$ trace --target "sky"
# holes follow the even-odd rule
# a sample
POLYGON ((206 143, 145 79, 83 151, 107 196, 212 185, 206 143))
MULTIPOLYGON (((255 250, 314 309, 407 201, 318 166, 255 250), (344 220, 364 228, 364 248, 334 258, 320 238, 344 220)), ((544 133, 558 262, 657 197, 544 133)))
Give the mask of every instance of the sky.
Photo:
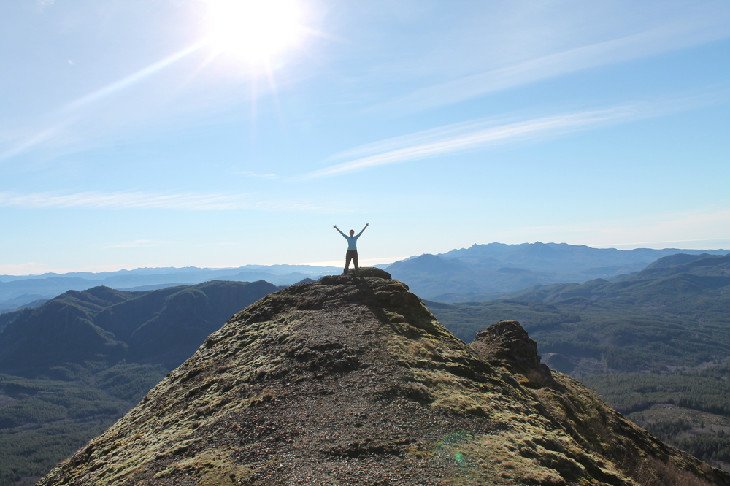
POLYGON ((271 0, 257 3, 205 0, 17 0, 0 2, 0 211, 0 275, 166 266, 230 267, 248 264, 340 264, 347 245, 332 227, 358 230, 371 223, 358 244, 361 262, 380 263, 484 243, 562 242, 603 247, 730 248, 730 3, 725 0, 657 1, 530 1, 406 0, 378 1, 271 0))

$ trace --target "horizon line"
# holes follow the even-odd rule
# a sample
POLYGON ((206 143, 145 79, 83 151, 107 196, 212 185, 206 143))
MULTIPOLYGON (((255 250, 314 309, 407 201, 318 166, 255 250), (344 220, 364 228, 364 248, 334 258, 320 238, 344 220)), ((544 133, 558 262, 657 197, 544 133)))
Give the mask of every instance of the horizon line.
MULTIPOLYGON (((302 266, 309 267, 340 267, 343 262, 339 259, 299 263, 248 263, 240 265, 220 266, 197 265, 193 264, 176 266, 172 265, 148 266, 113 265, 108 267, 97 267, 93 269, 70 270, 55 268, 50 268, 32 273, 17 273, 2 269, 6 268, 39 265, 35 262, 16 264, 0 265, 0 277, 41 277, 47 275, 64 275, 78 273, 96 274, 130 272, 138 270, 181 270, 186 269, 209 270, 232 270, 248 267, 302 266)), ((508 246, 533 245, 538 244, 553 245, 581 246, 599 250, 612 249, 619 251, 648 250, 660 251, 664 250, 695 251, 730 252, 730 247, 726 248, 684 248, 673 246, 661 246, 666 245, 697 242, 710 242, 715 241, 730 245, 730 240, 718 239, 714 240, 688 240, 676 241, 623 243, 610 245, 560 242, 550 241, 527 241, 519 243, 506 243, 495 241, 484 243, 478 243, 442 251, 428 251, 415 255, 399 257, 374 257, 361 260, 376 265, 390 264, 424 255, 441 255, 451 251, 467 249, 476 246, 485 246, 493 244, 498 244, 508 246)))

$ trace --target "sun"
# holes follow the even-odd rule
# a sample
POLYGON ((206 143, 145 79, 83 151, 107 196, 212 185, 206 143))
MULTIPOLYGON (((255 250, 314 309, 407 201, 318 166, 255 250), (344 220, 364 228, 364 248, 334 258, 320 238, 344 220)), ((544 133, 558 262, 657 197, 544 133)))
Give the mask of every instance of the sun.
POLYGON ((265 66, 270 68, 274 60, 282 56, 301 42, 305 33, 302 3, 296 0, 208 0, 206 26, 208 43, 216 55, 225 55, 253 66, 265 66))

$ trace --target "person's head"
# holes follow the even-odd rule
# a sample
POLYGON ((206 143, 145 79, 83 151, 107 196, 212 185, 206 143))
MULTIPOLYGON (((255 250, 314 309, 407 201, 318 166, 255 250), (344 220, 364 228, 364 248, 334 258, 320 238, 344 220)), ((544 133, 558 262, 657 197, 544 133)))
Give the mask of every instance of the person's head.
POLYGON ((351 229, 349 230, 350 236, 353 236, 354 234, 355 233, 353 229, 351 229))

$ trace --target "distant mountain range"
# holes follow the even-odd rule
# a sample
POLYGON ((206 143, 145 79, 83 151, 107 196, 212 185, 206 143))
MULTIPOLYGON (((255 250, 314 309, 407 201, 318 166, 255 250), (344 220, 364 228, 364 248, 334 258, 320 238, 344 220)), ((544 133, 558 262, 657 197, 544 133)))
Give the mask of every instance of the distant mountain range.
POLYGON ((544 284, 573 282, 580 283, 599 278, 609 278, 619 275, 638 271, 660 258, 679 253, 694 255, 703 253, 716 254, 726 254, 727 250, 632 249, 634 250, 600 249, 587 246, 537 242, 514 245, 493 243, 455 250, 436 255, 426 254, 390 264, 387 269, 394 277, 408 284, 412 290, 422 298, 442 302, 482 301, 496 298, 537 285, 544 284))
POLYGON ((39 302, 70 290, 84 290, 98 286, 104 286, 120 290, 151 290, 180 285, 190 285, 215 280, 250 282, 262 280, 278 285, 289 285, 310 278, 318 278, 326 274, 339 273, 341 269, 334 267, 298 265, 249 265, 235 268, 214 269, 193 267, 175 268, 145 268, 96 273, 83 272, 60 274, 51 273, 29 276, 0 275, 0 313, 14 310, 27 305, 35 306, 39 302))
MULTIPOLYGON (((426 254, 397 262, 385 267, 396 278, 406 283, 424 299, 446 302, 460 302, 492 299, 539 284, 574 282, 578 283, 597 278, 608 278, 621 274, 638 271, 659 258, 677 253, 698 254, 705 252, 715 254, 728 253, 724 250, 634 249, 634 250, 599 249, 585 246, 549 243, 528 243, 516 245, 489 243, 436 255, 426 254)), ((146 268, 96 273, 83 272, 60 274, 51 273, 29 276, 0 275, 0 313, 28 306, 33 307, 52 297, 69 290, 82 290, 101 285, 120 290, 151 290, 178 285, 191 285, 213 280, 250 282, 262 280, 278 285, 288 285, 308 279, 316 279, 324 275, 341 273, 341 267, 294 265, 248 265, 235 268, 216 269, 192 267, 176 268, 146 268)))

